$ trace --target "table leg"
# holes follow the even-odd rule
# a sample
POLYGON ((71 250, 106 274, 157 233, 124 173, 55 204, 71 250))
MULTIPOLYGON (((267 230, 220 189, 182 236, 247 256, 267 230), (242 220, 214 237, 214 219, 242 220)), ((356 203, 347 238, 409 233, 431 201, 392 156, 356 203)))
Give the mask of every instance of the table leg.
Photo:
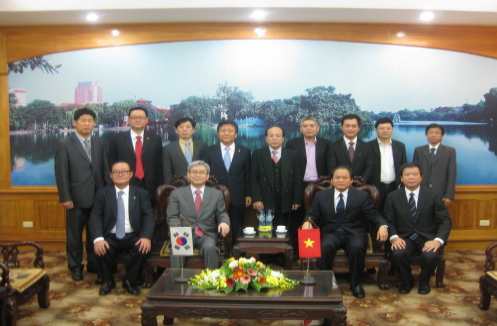
POLYGON ((145 302, 145 303, 142 304, 142 326, 157 326, 157 318, 155 314, 155 307, 154 305, 150 305, 145 302))
POLYGON ((333 314, 331 319, 327 318, 325 318, 324 323, 325 321, 325 325, 332 326, 330 325, 337 326, 345 326, 348 324, 346 323, 347 315, 346 317, 347 309, 343 306, 333 307, 332 310, 333 314))
POLYGON ((164 316, 163 323, 163 325, 173 325, 174 321, 174 319, 175 318, 171 317, 164 316))

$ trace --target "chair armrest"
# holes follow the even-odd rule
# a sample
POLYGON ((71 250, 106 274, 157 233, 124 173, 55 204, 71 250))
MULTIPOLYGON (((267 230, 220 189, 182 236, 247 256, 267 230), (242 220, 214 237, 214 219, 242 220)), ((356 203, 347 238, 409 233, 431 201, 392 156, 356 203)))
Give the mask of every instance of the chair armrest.
POLYGON ((30 242, 26 241, 27 242, 9 243, 0 243, 1 251, 3 258, 3 263, 8 266, 12 266, 17 268, 21 265, 18 257, 19 253, 18 247, 27 246, 34 247, 36 250, 34 264, 34 268, 44 268, 43 251, 42 246, 34 242, 30 242))
POLYGON ((10 276, 10 270, 8 266, 0 262, 0 270, 2 270, 2 273, 0 283, 0 287, 5 287, 7 290, 8 293, 11 289, 9 274, 10 276))
POLYGON ((497 249, 497 242, 495 242, 487 247, 485 252, 486 258, 484 267, 485 269, 485 271, 491 271, 495 270, 495 264, 493 251, 496 247, 497 249))

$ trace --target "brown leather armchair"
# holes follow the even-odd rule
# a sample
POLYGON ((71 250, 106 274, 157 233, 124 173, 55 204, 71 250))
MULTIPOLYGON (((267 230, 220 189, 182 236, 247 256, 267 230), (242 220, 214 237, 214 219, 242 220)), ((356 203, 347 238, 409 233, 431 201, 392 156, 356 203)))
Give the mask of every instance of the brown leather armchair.
POLYGON ((485 275, 481 276, 479 280, 481 296, 480 298, 480 302, 478 305, 481 310, 488 310, 490 305, 491 297, 492 295, 497 298, 497 272, 495 269, 495 263, 493 250, 497 247, 497 241, 487 247, 485 253, 486 257, 485 266, 484 264, 485 275))
MULTIPOLYGON (((166 213, 170 198, 170 193, 175 189, 189 185, 190 183, 186 176, 174 176, 171 184, 161 185, 156 192, 156 224, 152 241, 152 248, 144 267, 144 287, 152 287, 154 276, 153 270, 155 267, 170 268, 169 227, 167 223, 167 217, 166 213)), ((218 183, 212 175, 206 183, 206 186, 214 187, 222 192, 225 203, 226 211, 228 211, 230 200, 230 196, 228 188, 224 185, 218 183)), ((184 268, 206 268, 202 258, 199 254, 198 250, 194 250, 194 255, 186 258, 184 268)), ((227 254, 226 251, 226 237, 220 237, 220 241, 219 246, 220 250, 219 261, 219 267, 225 262, 227 254)))

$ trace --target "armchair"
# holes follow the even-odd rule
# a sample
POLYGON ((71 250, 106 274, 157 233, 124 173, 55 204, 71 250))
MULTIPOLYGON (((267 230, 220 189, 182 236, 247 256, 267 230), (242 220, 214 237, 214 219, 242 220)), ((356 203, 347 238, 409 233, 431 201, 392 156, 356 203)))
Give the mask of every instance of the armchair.
POLYGON ((481 296, 478 306, 481 310, 488 310, 490 305, 491 296, 497 297, 497 272, 495 269, 495 263, 493 250, 497 247, 497 241, 487 247, 485 252, 486 258, 484 267, 485 275, 481 276, 479 280, 481 296))

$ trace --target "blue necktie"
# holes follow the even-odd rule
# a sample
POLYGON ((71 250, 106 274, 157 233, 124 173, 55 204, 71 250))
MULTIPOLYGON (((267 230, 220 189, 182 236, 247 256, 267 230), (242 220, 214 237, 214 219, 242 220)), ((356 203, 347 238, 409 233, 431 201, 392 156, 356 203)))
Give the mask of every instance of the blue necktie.
POLYGON ((119 191, 118 193, 117 206, 117 217, 116 232, 116 236, 119 240, 120 239, 124 238, 125 234, 125 210, 124 201, 122 196, 124 193, 124 191, 119 191))
POLYGON ((416 213, 416 205, 414 197, 414 193, 411 192, 410 195, 408 203, 409 204, 409 208, 411 212, 411 214, 413 221, 415 221, 416 213))
POLYGON ((225 166, 227 171, 229 171, 230 166, 231 162, 230 152, 229 154, 230 149, 229 147, 225 147, 225 152, 226 150, 224 157, 224 164, 225 166))
POLYGON ((192 161, 192 155, 191 150, 189 146, 190 142, 185 142, 185 156, 188 163, 189 165, 192 161))
POLYGON ((341 219, 343 215, 345 207, 344 201, 343 199, 343 195, 341 192, 339 195, 340 198, 336 208, 336 214, 339 220, 340 219, 341 219))

